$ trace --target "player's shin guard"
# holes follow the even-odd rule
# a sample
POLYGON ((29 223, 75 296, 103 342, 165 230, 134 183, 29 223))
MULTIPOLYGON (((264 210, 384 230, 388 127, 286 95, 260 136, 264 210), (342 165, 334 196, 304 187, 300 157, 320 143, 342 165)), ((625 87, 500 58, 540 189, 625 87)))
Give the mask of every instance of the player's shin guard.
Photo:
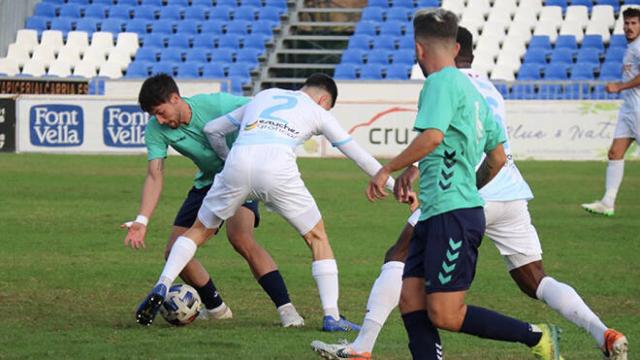
POLYGON ((433 325, 429 319, 426 309, 413 312, 401 315, 409 338, 409 347, 413 360, 439 360, 443 359, 443 351, 438 331, 433 325))
POLYGON ((519 342, 531 347, 537 344, 540 340, 542 333, 527 323, 517 320, 487 309, 468 305, 467 310, 460 332, 484 338, 503 341, 515 342, 519 342))
POLYGON ((277 308, 282 306, 291 302, 286 285, 279 271, 277 269, 262 276, 258 281, 262 288, 268 295, 276 307, 277 308))
POLYGON ((562 315, 568 320, 588 331, 594 338, 601 347, 604 343, 604 333, 608 328, 598 317, 585 303, 573 288, 566 284, 559 282, 552 278, 547 276, 542 279, 536 291, 536 296, 550 307, 562 315))
POLYGON ((198 246, 194 241, 184 236, 181 236, 176 239, 168 257, 161 275, 159 282, 164 284, 168 289, 180 273, 194 256, 198 246))
POLYGON ((325 316, 332 316, 335 320, 339 320, 340 318, 338 307, 339 288, 338 283, 338 271, 335 259, 327 259, 312 262, 312 275, 316 282, 325 316))

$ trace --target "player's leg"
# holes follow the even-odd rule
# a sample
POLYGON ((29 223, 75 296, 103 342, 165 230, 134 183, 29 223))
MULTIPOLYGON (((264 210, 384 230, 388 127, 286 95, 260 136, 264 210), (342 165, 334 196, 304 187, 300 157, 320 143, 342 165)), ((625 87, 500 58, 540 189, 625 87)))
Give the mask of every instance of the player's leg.
POLYGON ((299 327, 304 325, 304 320, 297 312, 290 299, 286 285, 278 269, 276 264, 268 252, 257 243, 254 236, 254 227, 257 227, 259 222, 258 202, 252 201, 246 203, 238 209, 235 215, 228 219, 226 224, 228 239, 236 251, 245 258, 255 278, 265 291, 275 305, 284 327, 299 327))

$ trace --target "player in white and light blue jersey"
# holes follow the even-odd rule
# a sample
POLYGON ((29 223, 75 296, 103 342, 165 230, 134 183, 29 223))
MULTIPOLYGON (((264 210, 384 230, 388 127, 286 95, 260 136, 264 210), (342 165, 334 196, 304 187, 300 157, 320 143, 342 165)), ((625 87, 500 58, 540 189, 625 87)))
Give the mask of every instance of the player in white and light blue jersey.
POLYGON ((640 8, 628 8, 623 13, 624 23, 623 27, 628 46, 623 59, 622 82, 613 82, 606 85, 606 91, 612 93, 621 93, 623 102, 618 114, 618 118, 614 134, 614 138, 608 153, 608 165, 606 170, 605 193, 601 200, 581 205, 586 211, 607 216, 614 216, 615 201, 624 173, 624 155, 634 140, 640 145, 640 8))
MULTIPOLYGON (((588 307, 573 288, 546 275, 543 269, 540 244, 537 233, 531 222, 527 204, 533 197, 531 190, 519 171, 511 155, 509 140, 503 144, 508 161, 500 171, 479 193, 485 201, 486 234, 494 243, 506 261, 508 270, 520 289, 530 297, 541 300, 570 321, 588 331, 595 339, 607 358, 618 360, 626 359, 627 339, 620 333, 607 327, 588 307)), ((403 269, 414 227, 420 216, 420 209, 411 215, 397 242, 388 250, 379 276, 372 287, 362 328, 354 342, 350 344, 327 344, 318 340, 311 343, 314 350, 335 359, 348 358, 367 359, 371 354, 380 330, 391 312, 399 303, 403 269)), ((489 80, 470 69, 473 58, 472 50, 472 36, 464 27, 459 27, 457 40, 461 48, 456 60, 457 67, 466 74, 479 92, 484 96, 492 111, 495 119, 507 134, 504 98, 489 80)), ((418 178, 418 169, 414 166, 415 178, 418 178)))

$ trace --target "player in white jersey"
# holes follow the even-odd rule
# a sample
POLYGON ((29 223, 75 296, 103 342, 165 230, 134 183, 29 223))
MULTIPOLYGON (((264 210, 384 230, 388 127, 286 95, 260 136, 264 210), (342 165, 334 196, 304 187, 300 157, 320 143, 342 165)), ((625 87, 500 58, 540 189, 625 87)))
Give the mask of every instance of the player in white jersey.
MULTIPOLYGON (((588 307, 573 288, 546 275, 543 269, 540 244, 537 233, 531 221, 527 206, 527 201, 533 198, 533 194, 514 163, 508 140, 503 145, 508 160, 497 176, 479 191, 485 202, 486 234, 494 243, 505 260, 509 272, 521 290, 532 298, 542 300, 566 318, 589 332, 596 340, 608 359, 626 359, 627 341, 623 334, 606 327, 588 307)), ((414 228, 420 216, 420 209, 411 215, 398 240, 387 252, 380 274, 372 287, 362 328, 354 342, 350 344, 329 344, 319 341, 312 342, 312 348, 328 359, 369 359, 379 332, 390 313, 399 303, 404 265, 414 228)), ((506 132, 504 99, 490 81, 470 69, 473 58, 471 32, 459 26, 457 40, 461 46, 456 61, 457 67, 466 74, 487 101, 496 119, 506 132)), ((417 167, 412 167, 409 178, 415 179, 419 176, 417 167)), ((397 178, 396 187, 405 185, 406 176, 397 178)))
MULTIPOLYGON (((247 199, 261 200, 269 208, 283 216, 302 236, 311 250, 313 259, 312 274, 317 284, 324 313, 323 331, 339 331, 360 330, 358 326, 341 317, 338 307, 338 271, 336 262, 326 234, 319 209, 300 176, 296 162, 294 148, 314 135, 323 135, 335 146, 371 177, 382 166, 357 144, 328 111, 334 106, 337 96, 337 88, 333 79, 323 74, 316 74, 309 77, 300 91, 273 89, 262 91, 249 103, 224 116, 209 122, 204 129, 213 148, 222 159, 226 158, 225 167, 216 177, 198 213, 198 218, 192 227, 174 243, 163 271, 155 287, 141 305, 137 314, 142 323, 151 324, 170 285, 195 253, 197 248, 216 232, 223 220, 230 218, 247 199), (226 146, 225 135, 239 129, 239 134, 231 150, 226 146)), ((393 181, 389 180, 386 187, 393 188, 393 181)))
POLYGON ((623 13, 624 23, 623 27, 628 46, 623 59, 623 65, 622 82, 613 82, 606 85, 606 91, 612 93, 621 93, 623 102, 618 114, 618 118, 614 134, 614 138, 608 153, 608 165, 606 170, 605 193, 601 200, 580 205, 586 210, 592 213, 613 217, 616 197, 623 178, 624 170, 624 155, 634 140, 640 144, 640 8, 628 8, 623 13))

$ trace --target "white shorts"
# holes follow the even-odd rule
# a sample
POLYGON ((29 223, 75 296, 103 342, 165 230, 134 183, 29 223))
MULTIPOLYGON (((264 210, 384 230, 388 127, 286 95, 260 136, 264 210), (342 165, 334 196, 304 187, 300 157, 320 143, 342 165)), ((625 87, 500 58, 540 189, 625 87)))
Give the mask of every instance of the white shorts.
MULTIPOLYGON (((486 234, 494 243, 503 257, 507 265, 508 271, 542 259, 542 251, 539 239, 535 228, 531 223, 531 219, 528 210, 528 202, 525 200, 517 200, 513 201, 487 201, 484 208, 486 220, 486 234)), ((411 215, 407 221, 411 226, 415 226, 420 216, 420 210, 418 209, 411 215)))
POLYGON ((275 211, 286 219, 301 235, 305 235, 322 219, 315 201, 302 180, 295 161, 295 156, 289 147, 280 145, 241 145, 233 148, 226 161, 224 169, 215 178, 213 184, 204 200, 198 214, 198 219, 208 228, 216 228, 220 226, 221 222, 234 215, 236 211, 246 200, 250 199, 263 201, 268 210, 275 211))
POLYGON ((631 138, 636 140, 640 145, 640 115, 636 112, 619 112, 615 130, 614 133, 614 139, 621 138, 631 138))

